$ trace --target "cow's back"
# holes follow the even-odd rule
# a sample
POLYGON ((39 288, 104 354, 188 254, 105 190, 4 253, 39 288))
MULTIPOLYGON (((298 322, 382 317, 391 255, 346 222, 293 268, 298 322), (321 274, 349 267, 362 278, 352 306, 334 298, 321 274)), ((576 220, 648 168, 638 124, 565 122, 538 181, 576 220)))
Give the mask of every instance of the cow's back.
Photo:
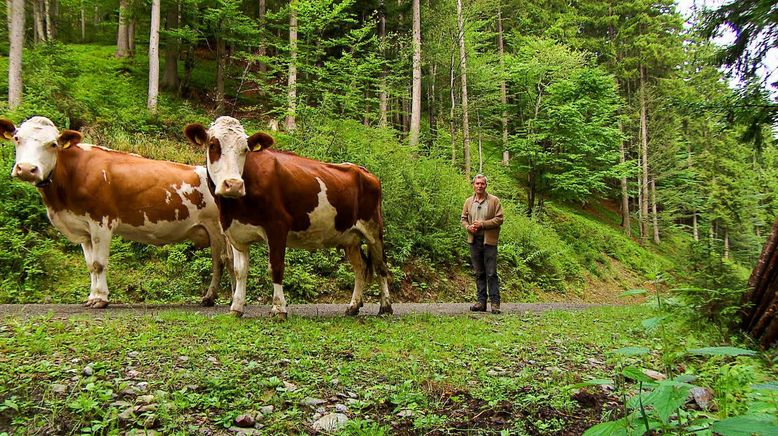
POLYGON ((215 220, 217 214, 213 200, 205 185, 205 169, 171 162, 147 159, 139 156, 87 145, 80 144, 59 151, 57 164, 51 178, 51 184, 41 189, 52 222, 72 240, 86 237, 90 225, 98 224, 110 227, 114 233, 139 242, 158 244, 163 244, 187 239, 198 222, 208 219, 215 220))

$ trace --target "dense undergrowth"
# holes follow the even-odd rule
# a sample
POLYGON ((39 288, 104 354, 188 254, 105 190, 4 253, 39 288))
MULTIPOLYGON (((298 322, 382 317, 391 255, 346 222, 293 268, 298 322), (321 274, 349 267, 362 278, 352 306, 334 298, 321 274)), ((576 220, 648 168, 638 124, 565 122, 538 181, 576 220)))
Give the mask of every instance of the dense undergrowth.
MULTIPOLYGON (((460 205, 471 192, 469 183, 446 157, 451 141, 442 134, 438 142, 413 148, 403 144, 395 131, 368 127, 313 108, 302 108, 295 134, 275 134, 279 148, 326 161, 359 163, 382 179, 388 257, 393 278, 391 287, 398 299, 462 301, 472 296, 464 233, 459 224, 460 205)), ((168 96, 161 97, 159 114, 151 115, 145 109, 145 60, 117 61, 110 46, 43 44, 25 53, 25 60, 35 67, 25 67, 25 102, 16 112, 4 114, 17 123, 35 114, 50 117, 60 128, 79 127, 85 133, 86 141, 147 156, 195 164, 204 161, 202 152, 187 144, 181 132, 186 122, 209 122, 217 115, 200 106, 168 96)), ((660 275, 673 281, 679 274, 690 242, 680 232, 666 236, 664 246, 643 247, 623 235, 617 224, 574 206, 549 203, 544 217, 528 219, 524 212, 524 193, 518 181, 494 159, 486 163, 485 171, 490 178, 490 191, 502 197, 507 219, 502 229, 500 263, 505 301, 523 301, 572 299, 587 300, 587 293, 600 279, 614 275, 614 265, 634 284, 660 275)), ((0 252, 0 302, 77 302, 85 299, 89 286, 79 247, 69 243, 48 224, 40 198, 32 187, 8 180, 0 186, 0 252)), ((188 301, 196 299, 207 286, 210 264, 207 250, 199 251, 187 244, 155 248, 115 239, 112 246, 108 277, 113 301, 188 301)), ((291 302, 344 299, 353 285, 353 273, 336 250, 313 252, 289 250, 285 284, 291 302)), ((264 247, 253 246, 248 297, 262 302, 270 298, 264 247)), ((256 131, 263 123, 263 113, 241 114, 248 132, 256 131)), ((2 171, 8 175, 13 161, 13 148, 8 142, 2 144, 2 171)))

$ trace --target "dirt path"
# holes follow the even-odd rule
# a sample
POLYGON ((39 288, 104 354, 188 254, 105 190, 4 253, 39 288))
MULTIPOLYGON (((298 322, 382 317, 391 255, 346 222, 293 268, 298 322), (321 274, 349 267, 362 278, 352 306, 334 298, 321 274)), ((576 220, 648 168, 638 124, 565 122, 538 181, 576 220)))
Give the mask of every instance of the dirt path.
MULTIPOLYGON (((211 316, 230 312, 227 304, 208 308, 193 304, 169 305, 114 304, 105 309, 88 309, 80 305, 70 304, 0 304, 0 318, 28 318, 37 316, 50 315, 55 318, 67 318, 75 316, 110 317, 152 315, 168 311, 183 311, 211 316)), ((471 314, 468 303, 394 303, 393 307, 395 316, 413 314, 456 315, 471 314)), ((599 306, 594 304, 566 303, 502 303, 501 308, 503 314, 521 314, 527 312, 541 312, 551 310, 577 310, 599 306)), ((347 304, 293 304, 288 306, 289 316, 322 317, 343 315, 347 304)), ((269 315, 270 305, 247 305, 244 317, 255 318, 269 315)), ((374 316, 378 314, 378 304, 365 304, 359 315, 374 316)), ((490 312, 475 314, 479 316, 493 316, 490 312)))

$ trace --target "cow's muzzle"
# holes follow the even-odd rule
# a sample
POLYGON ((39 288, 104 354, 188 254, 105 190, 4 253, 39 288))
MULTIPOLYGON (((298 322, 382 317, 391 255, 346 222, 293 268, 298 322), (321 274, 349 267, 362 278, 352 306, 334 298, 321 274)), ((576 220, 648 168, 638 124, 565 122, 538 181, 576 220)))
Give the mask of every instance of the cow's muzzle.
POLYGON ((232 178, 234 179, 225 179, 217 190, 216 194, 219 195, 230 198, 237 198, 245 196, 245 186, 243 180, 232 178))
POLYGON ((40 170, 36 165, 25 163, 17 163, 14 167, 12 171, 12 177, 13 177, 26 182, 35 183, 42 181, 43 177, 40 170))

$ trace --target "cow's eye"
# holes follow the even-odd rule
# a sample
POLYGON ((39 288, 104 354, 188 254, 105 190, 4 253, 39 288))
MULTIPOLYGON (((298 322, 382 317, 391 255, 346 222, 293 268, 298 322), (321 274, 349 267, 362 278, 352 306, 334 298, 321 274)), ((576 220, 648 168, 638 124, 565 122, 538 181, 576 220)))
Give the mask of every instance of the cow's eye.
POLYGON ((49 145, 49 147, 54 148, 58 147, 57 146, 57 143, 55 142, 51 142, 49 145))
POLYGON ((15 136, 13 137, 14 141, 18 142, 19 139, 18 136, 15 136))

